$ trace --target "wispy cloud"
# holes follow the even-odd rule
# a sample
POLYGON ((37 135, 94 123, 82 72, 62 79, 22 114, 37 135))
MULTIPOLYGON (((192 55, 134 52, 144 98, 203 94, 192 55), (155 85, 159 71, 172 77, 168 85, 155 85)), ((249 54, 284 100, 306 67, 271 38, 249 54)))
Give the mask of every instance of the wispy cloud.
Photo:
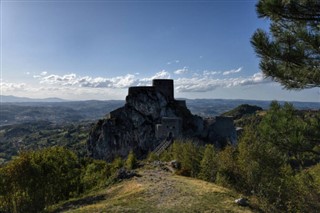
POLYGON ((46 71, 44 71, 39 74, 42 76, 44 76, 48 74, 48 72, 46 71))
POLYGON ((211 71, 205 70, 204 72, 203 70, 203 75, 208 77, 209 76, 218 75, 216 74, 221 74, 221 71, 211 71))
POLYGON ((73 73, 69 74, 63 75, 62 76, 58 75, 53 75, 43 76, 39 79, 41 84, 46 84, 66 86, 92 87, 95 88, 126 88, 135 85, 137 80, 136 81, 135 75, 129 74, 122 76, 112 78, 108 78, 98 77, 94 78, 87 76, 82 77, 77 75, 73 73))
POLYGON ((38 75, 34 76, 34 78, 39 79, 39 83, 43 85, 48 85, 69 86, 73 86, 93 88, 127 88, 131 86, 145 85, 151 83, 153 79, 166 79, 170 78, 170 73, 164 70, 162 70, 153 76, 146 78, 138 79, 137 74, 128 74, 123 76, 119 76, 111 78, 98 77, 94 78, 89 76, 79 76, 74 73, 63 75, 57 75, 53 74, 44 76, 38 75))
POLYGON ((14 91, 23 90, 26 86, 26 84, 24 83, 12 83, 4 82, 0 82, 0 87, 2 92, 10 92, 14 91))
POLYGON ((166 79, 170 78, 170 73, 164 70, 161 71, 157 73, 153 76, 152 75, 151 79, 166 79))
POLYGON ((155 79, 167 79, 171 78, 171 77, 170 73, 164 70, 162 70, 151 77, 139 79, 138 81, 138 83, 139 81, 138 86, 145 85, 150 85, 152 84, 152 80, 155 79))
MULTIPOLYGON (((99 97, 107 92, 109 97, 123 97, 126 93, 126 88, 133 86, 140 86, 151 85, 153 79, 167 79, 172 77, 169 71, 162 70, 149 77, 142 78, 140 74, 128 74, 111 78, 101 77, 80 76, 74 73, 60 75, 44 73, 34 76, 36 82, 32 84, 22 83, 16 83, 2 82, 0 85, 2 91, 6 94, 21 95, 29 93, 33 95, 36 94, 44 96, 73 97, 72 94, 77 94, 78 97, 99 97)), ((264 77, 264 75, 260 72, 256 73, 251 76, 243 77, 231 78, 226 75, 218 75, 223 73, 223 71, 204 71, 190 77, 176 78, 175 81, 175 87, 176 91, 181 93, 196 92, 203 92, 212 91, 218 88, 229 88, 241 86, 246 86, 264 84, 272 82, 270 79, 264 77), (221 78, 216 78, 220 76, 221 78)), ((182 74, 187 71, 187 67, 176 73, 182 74)))
POLYGON ((167 65, 170 65, 176 63, 180 63, 180 60, 173 60, 175 61, 171 61, 167 62, 167 65))
POLYGON ((227 71, 225 71, 224 70, 223 75, 228 75, 241 72, 242 68, 241 66, 240 68, 227 71))
MULTIPOLYGON (((53 75, 55 74, 47 75, 35 76, 36 79, 39 79, 40 84, 45 85, 51 85, 75 87, 90 88, 105 88, 120 89, 127 88, 131 86, 150 85, 153 79, 169 79, 171 76, 168 71, 163 70, 156 73, 153 76, 145 78, 138 78, 139 76, 135 74, 128 74, 123 76, 119 76, 111 78, 98 77, 94 78, 89 76, 79 76, 74 73, 63 75, 53 75)), ((225 76, 234 73, 241 72, 242 68, 225 71, 204 71, 201 73, 188 78, 179 78, 175 80, 176 89, 180 92, 198 92, 209 91, 220 87, 225 88, 230 87, 251 85, 268 83, 272 80, 264 78, 263 74, 260 72, 248 77, 228 78, 217 78, 216 75, 223 73, 225 76)), ((182 74, 188 72, 188 67, 183 67, 185 68, 174 71, 175 74, 182 74)))
POLYGON ((217 88, 227 88, 239 86, 244 86, 262 84, 268 83, 272 82, 271 79, 265 78, 261 72, 257 73, 253 75, 248 77, 230 78, 217 79, 204 75, 191 78, 180 78, 175 81, 177 92, 204 92, 213 90, 217 88))
POLYGON ((176 71, 173 72, 178 75, 187 73, 188 72, 188 68, 186 67, 184 67, 184 68, 176 70, 176 71))

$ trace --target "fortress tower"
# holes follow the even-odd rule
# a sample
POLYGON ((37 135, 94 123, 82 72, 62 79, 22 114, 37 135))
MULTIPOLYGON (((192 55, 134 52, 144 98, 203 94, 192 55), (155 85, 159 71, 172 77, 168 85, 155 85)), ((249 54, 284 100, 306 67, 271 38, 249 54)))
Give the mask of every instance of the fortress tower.
POLYGON ((153 82, 153 87, 158 91, 159 91, 169 99, 167 100, 174 100, 174 86, 173 79, 154 79, 153 82))

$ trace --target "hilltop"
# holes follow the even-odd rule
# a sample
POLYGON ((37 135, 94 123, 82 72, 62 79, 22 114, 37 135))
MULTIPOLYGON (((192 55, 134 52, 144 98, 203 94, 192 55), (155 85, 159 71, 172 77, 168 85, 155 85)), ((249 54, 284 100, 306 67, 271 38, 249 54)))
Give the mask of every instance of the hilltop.
POLYGON ((148 164, 136 170, 137 176, 120 182, 107 188, 97 190, 90 193, 85 196, 62 203, 52 208, 50 212, 254 212, 250 207, 242 207, 237 205, 234 200, 242 196, 241 195, 229 189, 219 186, 215 184, 192 178, 175 175, 164 166, 159 164, 148 164))
POLYGON ((230 111, 226 112, 221 115, 226 116, 231 116, 236 120, 237 120, 243 117, 243 116, 255 114, 258 111, 262 111, 263 109, 261 107, 253 105, 245 104, 241 104, 243 105, 240 105, 234 109, 230 111))

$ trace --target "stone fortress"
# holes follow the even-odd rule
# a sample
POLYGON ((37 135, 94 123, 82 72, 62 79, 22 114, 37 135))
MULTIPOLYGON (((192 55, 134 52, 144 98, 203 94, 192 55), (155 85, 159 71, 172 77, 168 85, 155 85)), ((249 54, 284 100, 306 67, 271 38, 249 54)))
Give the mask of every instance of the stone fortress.
MULTIPOLYGON (((169 102, 173 102, 183 107, 186 107, 186 103, 185 100, 175 100, 174 97, 174 83, 172 79, 154 79, 152 83, 152 86, 146 87, 148 86, 142 87, 130 87, 129 90, 129 96, 133 94, 134 93, 138 93, 142 91, 143 90, 150 90, 154 92, 159 92, 163 94, 169 102)), ((172 137, 176 138, 180 136, 182 132, 182 119, 179 117, 162 117, 161 119, 161 123, 155 125, 155 134, 157 139, 163 139, 167 137, 172 137)))
MULTIPOLYGON (((128 91, 128 96, 133 96, 136 94, 143 93, 147 91, 152 93, 156 93, 158 92, 162 94, 169 102, 177 104, 183 107, 186 107, 186 100, 174 100, 174 83, 172 79, 154 79, 152 82, 152 86, 140 86, 130 87, 128 91)), ((155 124, 155 135, 157 139, 164 139, 168 137, 177 138, 181 136, 182 130, 182 119, 179 117, 161 117, 161 123, 155 124)), ((108 118, 113 118, 117 114, 117 110, 116 110, 109 113, 108 118)))
POLYGON ((134 151, 138 158, 145 156, 148 152, 153 151, 164 141, 173 141, 174 138, 189 138, 194 139, 203 144, 210 143, 218 147, 224 146, 226 142, 236 143, 236 133, 232 118, 219 116, 211 119, 205 119, 191 113, 187 108, 185 100, 175 100, 174 95, 174 83, 172 79, 154 79, 151 86, 146 86, 130 87, 126 98, 126 102, 124 106, 111 112, 103 119, 99 120, 91 131, 87 145, 89 156, 99 159, 110 161, 115 157, 119 156, 124 157, 128 154, 130 150, 134 151))

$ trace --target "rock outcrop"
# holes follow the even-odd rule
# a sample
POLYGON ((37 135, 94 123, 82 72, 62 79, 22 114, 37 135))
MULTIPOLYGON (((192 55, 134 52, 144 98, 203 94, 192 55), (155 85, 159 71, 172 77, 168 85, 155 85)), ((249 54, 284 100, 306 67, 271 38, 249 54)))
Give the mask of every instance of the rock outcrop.
POLYGON ((110 161, 117 156, 125 157, 132 149, 138 158, 145 156, 148 152, 153 150, 162 141, 169 137, 180 138, 178 137, 189 138, 196 138, 205 143, 213 143, 219 147, 219 140, 229 138, 229 141, 234 142, 235 129, 232 120, 227 118, 227 122, 222 118, 217 120, 207 121, 198 116, 194 115, 188 110, 184 101, 178 101, 174 99, 173 92, 173 80, 164 80, 158 79, 153 81, 153 86, 147 87, 131 87, 124 106, 111 112, 107 117, 98 121, 92 129, 87 143, 88 155, 94 158, 110 161))

